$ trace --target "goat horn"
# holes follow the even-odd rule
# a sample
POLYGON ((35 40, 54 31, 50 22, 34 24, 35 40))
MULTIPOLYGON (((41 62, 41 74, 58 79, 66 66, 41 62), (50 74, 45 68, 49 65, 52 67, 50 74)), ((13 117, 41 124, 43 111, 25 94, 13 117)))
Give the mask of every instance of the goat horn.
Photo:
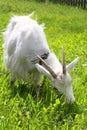
POLYGON ((65 57, 64 48, 62 48, 62 64, 63 74, 66 74, 66 68, 65 57))
POLYGON ((54 78, 58 77, 57 76, 55 73, 47 63, 38 55, 37 57, 38 57, 45 67, 50 73, 53 77, 54 78))

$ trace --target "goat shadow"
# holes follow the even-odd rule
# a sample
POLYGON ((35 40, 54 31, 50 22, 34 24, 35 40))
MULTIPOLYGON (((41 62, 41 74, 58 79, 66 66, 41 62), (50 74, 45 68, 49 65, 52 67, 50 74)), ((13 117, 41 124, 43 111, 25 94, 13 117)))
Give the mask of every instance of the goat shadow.
MULTIPOLYGON (((55 103, 58 98, 60 102, 55 110, 55 112, 56 114, 58 110, 58 112, 61 111, 64 115, 65 116, 66 116, 70 114, 74 120, 76 114, 80 113, 81 112, 77 103, 76 102, 72 104, 68 104, 68 106, 65 102, 65 98, 64 95, 60 94, 56 94, 53 90, 51 84, 51 82, 47 79, 49 78, 44 77, 42 83, 40 93, 40 102, 42 102, 43 106, 47 108, 49 108, 51 102, 52 105, 55 104, 55 103)), ((30 83, 28 83, 17 81, 16 85, 12 88, 11 89, 11 97, 9 98, 14 98, 17 94, 22 98, 25 100, 26 100, 29 94, 30 94, 32 98, 35 102, 36 104, 37 102, 36 91, 33 83, 28 84, 30 83)), ((61 122, 62 118, 63 114, 62 116, 61 114, 60 114, 59 118, 61 122)))

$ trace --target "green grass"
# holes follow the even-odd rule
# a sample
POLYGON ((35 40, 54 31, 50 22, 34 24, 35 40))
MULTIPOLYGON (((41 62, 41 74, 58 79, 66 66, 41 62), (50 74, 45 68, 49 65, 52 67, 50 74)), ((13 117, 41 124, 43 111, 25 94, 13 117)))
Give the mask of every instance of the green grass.
POLYGON ((50 3, 46 4, 38 2, 26 0, 1 0, 0 3, 0 72, 6 72, 0 75, 0 130, 87 130, 87 67, 83 67, 82 64, 87 62, 87 10, 81 10, 80 8, 63 5, 56 4, 50 3), (76 67, 70 73, 73 79, 73 88, 75 95, 76 99, 76 103, 68 105, 66 105, 65 101, 65 97, 62 95, 58 95, 53 91, 51 87, 51 83, 48 78, 43 77, 42 82, 42 87, 40 93, 41 100, 38 102, 36 102, 35 97, 36 99, 34 85, 30 80, 29 84, 22 81, 16 83, 16 85, 14 89, 9 88, 9 83, 10 75, 8 75, 6 70, 4 66, 3 55, 3 47, 2 49, 3 40, 2 33, 5 29, 12 15, 27 15, 34 11, 35 11, 34 18, 38 18, 38 23, 45 23, 46 27, 45 32, 47 37, 48 43, 52 51, 54 51, 61 62, 61 49, 63 45, 66 55, 66 60, 67 64, 71 62, 74 58, 79 57, 79 61, 76 67))

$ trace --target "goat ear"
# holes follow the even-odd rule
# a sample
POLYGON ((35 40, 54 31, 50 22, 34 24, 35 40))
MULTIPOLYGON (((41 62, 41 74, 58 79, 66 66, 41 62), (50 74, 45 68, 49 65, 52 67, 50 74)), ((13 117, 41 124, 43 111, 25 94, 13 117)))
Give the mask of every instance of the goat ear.
POLYGON ((75 66, 79 59, 79 57, 76 58, 76 59, 71 62, 67 67, 66 65, 66 70, 69 71, 70 70, 75 66))
POLYGON ((41 73, 42 73, 51 79, 52 79, 52 77, 49 71, 39 64, 37 64, 39 63, 35 64, 36 69, 41 73))

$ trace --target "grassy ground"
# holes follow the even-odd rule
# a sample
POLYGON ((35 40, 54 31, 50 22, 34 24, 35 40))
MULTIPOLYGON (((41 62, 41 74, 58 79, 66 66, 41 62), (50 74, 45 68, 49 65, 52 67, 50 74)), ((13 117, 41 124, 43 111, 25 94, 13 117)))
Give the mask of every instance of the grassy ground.
POLYGON ((83 67, 82 64, 87 63, 87 10, 82 10, 75 7, 70 7, 65 5, 61 5, 50 3, 46 4, 38 2, 25 0, 5 0, 1 0, 0 3, 0 73, 2 72, 6 72, 5 74, 0 75, 0 130, 87 130, 87 67, 83 67), (8 75, 5 69, 3 59, 3 51, 2 47, 3 41, 2 35, 1 33, 5 30, 6 26, 8 23, 11 16, 16 15, 26 15, 32 13, 30 12, 35 11, 35 13, 34 18, 38 17, 38 22, 41 23, 45 22, 46 26, 46 27, 45 31, 49 45, 52 51, 54 51, 61 61, 61 50, 62 46, 64 47, 66 55, 66 60, 67 64, 72 61, 72 60, 78 56, 80 58, 78 63, 76 67, 70 73, 73 79, 73 87, 76 99, 76 103, 67 106, 65 102, 65 98, 63 95, 59 96, 56 94, 54 92, 51 88, 51 83, 47 78, 43 78, 42 83, 41 96, 41 100, 38 102, 36 102, 34 92, 34 86, 32 82, 28 83, 20 82, 20 84, 17 80, 16 84, 15 89, 13 89, 9 88, 9 83, 10 75, 8 75))

